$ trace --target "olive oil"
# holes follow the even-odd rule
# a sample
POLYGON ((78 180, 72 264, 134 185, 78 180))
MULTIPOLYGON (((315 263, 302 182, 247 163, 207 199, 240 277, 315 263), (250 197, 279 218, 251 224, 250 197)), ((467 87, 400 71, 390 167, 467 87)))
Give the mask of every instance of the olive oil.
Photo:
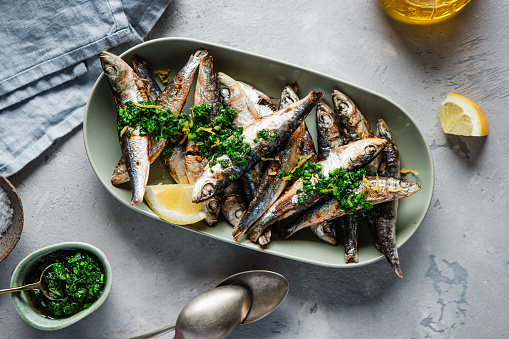
POLYGON ((439 22, 451 17, 464 7, 470 0, 380 0, 381 5, 390 16, 400 21, 413 24, 429 24, 439 22))

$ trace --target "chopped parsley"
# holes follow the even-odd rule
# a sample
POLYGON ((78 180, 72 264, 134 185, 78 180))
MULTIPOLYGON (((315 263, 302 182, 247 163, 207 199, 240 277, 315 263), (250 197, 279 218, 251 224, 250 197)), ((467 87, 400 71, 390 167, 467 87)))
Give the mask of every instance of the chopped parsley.
POLYGON ((51 297, 61 299, 53 301, 45 297, 40 290, 31 290, 27 292, 31 302, 35 308, 39 310, 44 316, 52 318, 63 318, 68 317, 90 307, 100 296, 104 287, 104 269, 97 259, 87 252, 74 250, 63 250, 54 252, 38 261, 28 271, 25 279, 25 283, 32 283, 38 280, 43 270, 49 265, 54 264, 48 274, 48 278, 46 281, 51 297))
MULTIPOLYGON (((218 163, 214 160, 226 154, 234 165, 247 165, 245 158, 251 151, 250 145, 244 141, 243 128, 232 129, 233 120, 238 113, 234 110, 218 104, 218 117, 213 121, 209 120, 214 110, 213 106, 206 104, 191 107, 192 114, 181 114, 177 117, 169 110, 163 110, 152 101, 145 101, 137 104, 130 101, 123 106, 118 108, 118 116, 117 129, 121 135, 125 133, 129 137, 129 127, 135 129, 139 128, 140 135, 150 135, 157 140, 161 138, 183 143, 188 139, 194 141, 199 149, 199 155, 208 158, 210 167, 218 163)), ((171 148, 166 148, 161 155, 163 160, 171 157, 172 153, 171 148)), ((229 160, 223 159, 218 161, 224 169, 229 166, 229 160)))
POLYGON ((273 133, 269 133, 271 132, 267 129, 263 129, 257 132, 257 138, 259 139, 272 140, 276 140, 277 138, 277 134, 273 133))
POLYGON ((337 208, 355 217, 365 216, 366 212, 372 209, 373 205, 367 201, 362 191, 354 194, 354 190, 359 187, 366 172, 363 168, 355 171, 349 171, 339 168, 329 172, 328 178, 322 172, 322 166, 318 164, 305 163, 303 166, 295 168, 289 173, 281 171, 278 175, 282 179, 287 181, 295 179, 302 178, 303 184, 303 188, 296 191, 299 195, 298 200, 301 203, 314 193, 324 197, 332 196, 336 197, 338 201, 337 208))

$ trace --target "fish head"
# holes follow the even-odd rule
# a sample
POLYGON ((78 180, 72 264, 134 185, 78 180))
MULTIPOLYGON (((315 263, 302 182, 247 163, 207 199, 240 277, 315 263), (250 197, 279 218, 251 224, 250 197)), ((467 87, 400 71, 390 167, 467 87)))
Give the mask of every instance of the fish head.
POLYGON ((192 197, 192 201, 193 203, 197 203, 202 202, 214 196, 216 192, 216 188, 213 182, 207 181, 204 182, 199 179, 195 183, 193 190, 192 197))
POLYGON ((346 117, 351 116, 354 111, 356 110, 356 106, 352 100, 347 96, 343 93, 337 90, 334 90, 332 94, 333 104, 334 109, 338 112, 341 117, 346 117))
POLYGON ((320 134, 331 140, 339 138, 341 133, 340 128, 338 121, 338 117, 335 111, 330 108, 329 106, 322 102, 319 102, 317 105, 316 115, 317 127, 319 130, 320 134))
POLYGON ((281 95, 279 108, 283 108, 300 100, 299 99, 297 95, 290 85, 286 85, 283 90, 281 95))
POLYGON ((389 178, 387 185, 388 187, 388 191, 394 194, 399 198, 403 198, 412 195, 420 190, 420 187, 418 183, 409 180, 403 179, 389 178))
POLYGON ((219 93, 222 100, 227 106, 236 99, 240 95, 242 90, 239 84, 234 79, 223 73, 219 72, 217 75, 219 93))
POLYGON ((100 61, 103 71, 109 82, 112 87, 115 91, 122 92, 125 82, 124 80, 129 77, 132 72, 130 72, 130 66, 126 63, 119 57, 109 52, 103 51, 100 55, 100 61))
POLYGON ((345 146, 343 146, 348 153, 350 165, 352 167, 358 167, 363 166, 368 163, 376 157, 385 146, 387 143, 387 141, 383 139, 373 138, 369 138, 356 141, 350 143, 345 146))
POLYGON ((202 203, 202 207, 204 211, 211 214, 218 215, 220 208, 221 205, 219 200, 217 197, 213 197, 207 200, 202 203))

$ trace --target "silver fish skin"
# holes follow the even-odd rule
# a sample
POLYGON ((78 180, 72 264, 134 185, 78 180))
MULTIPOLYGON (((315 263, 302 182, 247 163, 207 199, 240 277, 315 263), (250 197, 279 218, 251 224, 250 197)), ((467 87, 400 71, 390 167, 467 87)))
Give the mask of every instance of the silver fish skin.
POLYGON ((146 82, 147 86, 147 96, 150 101, 155 101, 162 92, 159 86, 154 79, 151 71, 146 61, 142 58, 136 54, 132 58, 132 62, 134 71, 146 82))
POLYGON ((323 96, 321 92, 310 92, 307 96, 298 102, 275 112, 271 115, 258 120, 244 129, 243 134, 245 138, 245 142, 249 144, 251 151, 245 158, 247 164, 241 166, 233 164, 228 156, 224 155, 218 158, 218 163, 212 167, 212 171, 204 171, 194 185, 192 200, 196 203, 203 201, 215 195, 226 187, 234 178, 233 176, 239 176, 243 174, 261 160, 261 158, 270 154, 293 133, 323 96), (268 129, 269 133, 277 136, 274 140, 262 138, 258 139, 257 133, 264 129, 268 129), (224 160, 229 163, 227 167, 223 168, 219 161, 224 160), (257 144, 253 141, 258 140, 257 144))
MULTIPOLYGON (((298 179, 267 211, 253 226, 249 231, 248 235, 251 241, 255 242, 263 230, 275 223, 303 211, 318 202, 325 199, 317 194, 310 194, 303 202, 299 202, 299 190, 303 189, 303 179, 298 179)), ((332 150, 328 158, 317 163, 322 165, 322 172, 326 177, 330 171, 339 168, 346 170, 354 170, 363 166, 374 158, 380 152, 387 142, 382 139, 369 138, 350 143, 332 150)))
POLYGON ((275 105, 271 100, 269 96, 253 87, 253 86, 240 81, 236 81, 244 91, 246 95, 251 103, 255 108, 260 118, 264 117, 271 114, 277 110, 275 105))
POLYGON ((186 174, 185 167, 185 153, 186 155, 185 145, 179 143, 173 148, 173 152, 170 158, 163 160, 163 164, 177 184, 190 184, 190 183, 186 174))
POLYGON ((247 207, 241 192, 239 183, 236 181, 234 181, 224 189, 221 193, 221 210, 226 218, 232 226, 237 227, 247 207))
MULTIPOLYGON (((119 137, 121 146, 123 162, 126 166, 126 172, 131 181, 132 197, 131 204, 135 206, 139 205, 143 199, 150 169, 149 154, 150 141, 148 136, 141 136, 138 129, 129 128, 129 136, 125 133, 119 137)), ((119 57, 111 53, 103 51, 100 56, 100 60, 103 71, 113 91, 117 105, 122 106, 129 101, 136 103, 147 100, 145 86, 142 80, 132 69, 132 68, 119 57)))
MULTIPOLYGON (((187 63, 171 81, 167 85, 161 94, 156 100, 156 105, 162 106, 164 110, 170 109, 172 113, 178 115, 184 106, 192 84, 195 72, 201 59, 206 56, 208 52, 204 50, 199 50, 191 56, 187 63)), ((150 157, 150 163, 156 160, 159 155, 168 144, 169 141, 164 138, 157 140, 152 135, 151 140, 149 153, 150 157)), ((120 184, 129 180, 125 166, 120 160, 112 176, 112 181, 116 184, 120 184)), ((179 140, 175 140, 170 146, 172 149, 179 140)))
POLYGON ((229 76, 221 72, 218 72, 217 76, 219 87, 219 92, 222 102, 229 107, 235 109, 238 113, 232 124, 233 128, 244 127, 253 123, 259 118, 258 113, 250 101, 247 95, 238 82, 229 76))
MULTIPOLYGON (((420 190, 420 186, 416 183, 408 180, 401 179, 397 179, 390 177, 374 177, 370 176, 365 178, 369 183, 369 185, 362 181, 359 187, 354 190, 352 194, 355 195, 363 191, 367 201, 374 205, 403 198, 408 197, 416 193, 420 190)), ((321 204, 315 208, 309 210, 295 221, 290 228, 282 232, 282 237, 286 239, 300 230, 328 220, 332 220, 347 214, 344 211, 337 209, 337 199, 328 199, 325 203, 321 204)))
MULTIPOLYGON (((395 200, 390 202, 386 202, 379 205, 379 212, 375 219, 375 226, 377 234, 377 241, 380 249, 395 272, 400 278, 404 277, 401 269, 396 240, 396 230, 398 206, 398 201, 395 200)), ((400 178, 400 159, 397 145, 384 120, 378 118, 377 127, 377 134, 388 141, 388 145, 382 150, 382 156, 384 165, 379 175, 400 178)))
POLYGON ((316 114, 318 141, 318 155, 320 161, 326 159, 332 149, 339 147, 347 143, 343 134, 337 112, 322 101, 317 105, 316 114))
MULTIPOLYGON (((279 149, 273 157, 274 159, 269 162, 265 171, 262 176, 260 185, 255 195, 238 226, 234 228, 232 235, 235 240, 239 242, 243 235, 256 221, 275 201, 283 192, 287 185, 287 181, 282 180, 277 174, 281 171, 289 172, 297 163, 300 150, 306 130, 303 122, 291 136, 286 146, 279 149)), ((288 105, 299 100, 293 90, 285 88, 282 94, 283 97, 281 101, 288 105), (284 95, 291 95, 292 99, 296 98, 297 100, 285 100, 284 95)))

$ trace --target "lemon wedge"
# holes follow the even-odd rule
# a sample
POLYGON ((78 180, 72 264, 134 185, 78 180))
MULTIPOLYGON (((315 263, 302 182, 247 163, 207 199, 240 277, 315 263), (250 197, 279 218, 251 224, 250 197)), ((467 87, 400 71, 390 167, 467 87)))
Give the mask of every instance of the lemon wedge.
POLYGON ((438 113, 441 125, 445 133, 466 136, 484 136, 489 134, 489 126, 488 121, 483 111, 473 102, 464 96, 454 93, 449 93, 444 101, 438 106, 438 113))
POLYGON ((169 184, 165 185, 150 185, 146 187, 145 200, 154 213, 162 219, 174 224, 181 225, 191 224, 205 219, 205 213, 202 209, 201 204, 194 204, 191 199, 192 195, 193 185, 185 184, 169 184))

